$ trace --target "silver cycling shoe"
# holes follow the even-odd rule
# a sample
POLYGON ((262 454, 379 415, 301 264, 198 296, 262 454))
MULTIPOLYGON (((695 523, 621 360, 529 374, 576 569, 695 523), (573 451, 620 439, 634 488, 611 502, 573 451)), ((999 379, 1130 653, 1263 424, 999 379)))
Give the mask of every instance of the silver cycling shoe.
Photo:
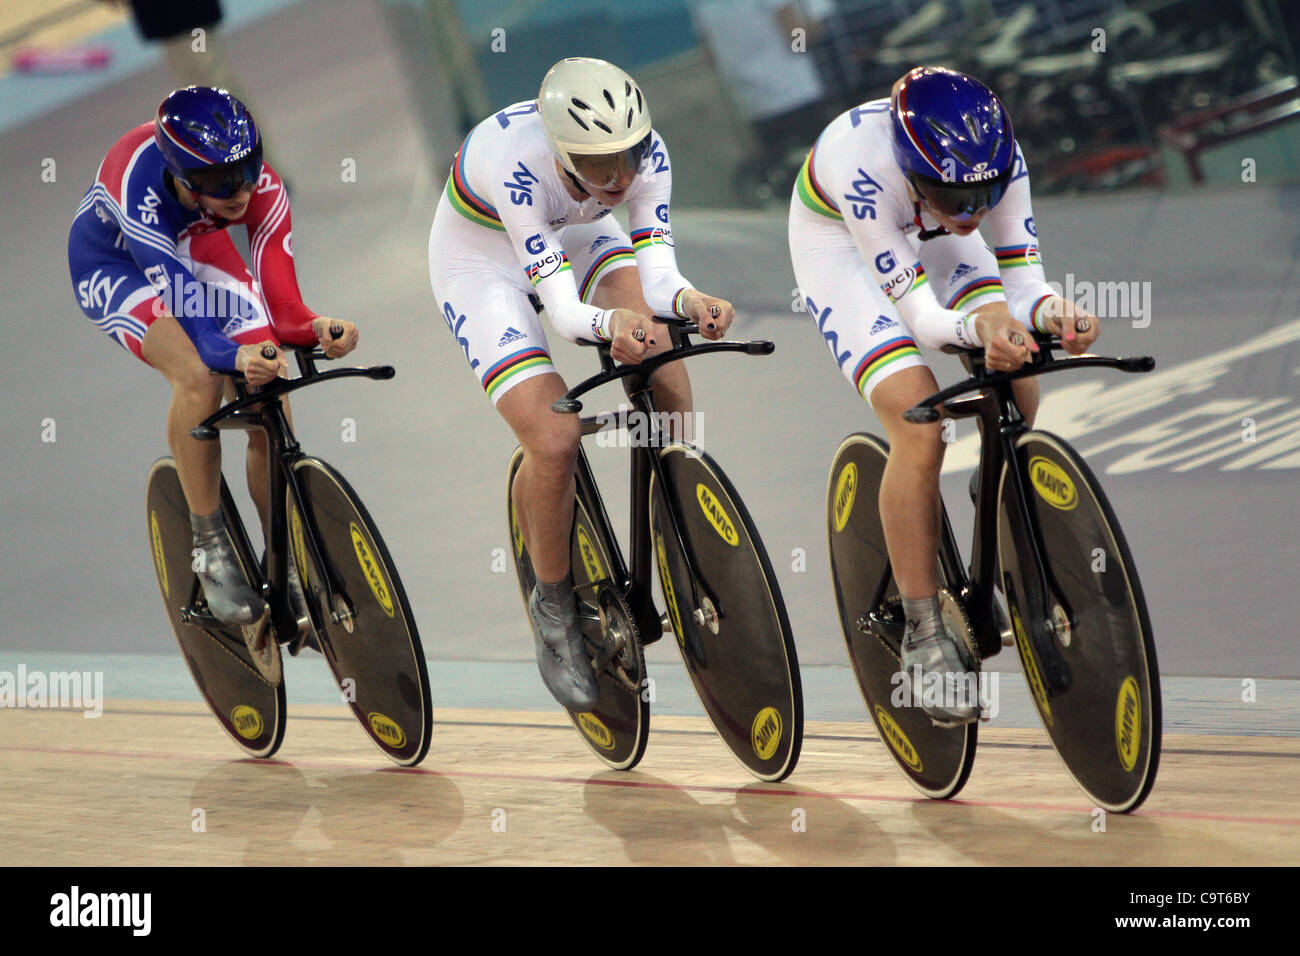
POLYGON ((978 680, 969 679, 972 673, 961 658, 956 639, 940 624, 928 634, 918 634, 915 621, 909 619, 901 647, 901 663, 906 679, 911 685, 912 698, 915 705, 920 705, 933 722, 941 726, 957 726, 978 720, 981 710, 978 694, 978 680), (942 693, 936 693, 934 674, 942 675, 942 693), (915 680, 919 666, 920 681, 915 680))
POLYGON ((534 587, 528 605, 535 632, 535 646, 540 674, 547 689, 562 706, 579 711, 589 711, 600 699, 600 691, 578 622, 570 591, 568 607, 557 607, 543 599, 540 583, 534 587))
POLYGON ((268 605, 251 587, 240 566, 223 524, 212 527, 211 519, 197 519, 194 524, 203 524, 202 530, 195 528, 194 547, 199 554, 194 555, 193 565, 212 615, 223 623, 242 626, 254 625, 268 613, 268 605))

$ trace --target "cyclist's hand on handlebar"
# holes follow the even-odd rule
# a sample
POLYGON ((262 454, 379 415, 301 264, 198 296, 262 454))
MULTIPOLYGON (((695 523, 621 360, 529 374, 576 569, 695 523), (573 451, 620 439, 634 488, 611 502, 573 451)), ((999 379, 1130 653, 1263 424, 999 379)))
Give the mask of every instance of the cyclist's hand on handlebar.
POLYGON ((1037 344, 1025 326, 1007 314, 978 314, 976 320, 976 332, 985 348, 985 365, 990 371, 1003 372, 1015 371, 1032 358, 1031 353, 1039 351, 1037 344))
POLYGON ((1086 310, 1066 299, 1059 297, 1052 297, 1044 306, 1047 317, 1047 323, 1052 332, 1060 337, 1065 350, 1071 354, 1080 354, 1086 352, 1099 335, 1100 328, 1098 319, 1086 310))
POLYGON ((667 329, 663 325, 656 323, 649 317, 628 309, 615 309, 608 325, 611 336, 611 355, 616 361, 627 364, 639 364, 657 344, 660 336, 666 341, 668 337, 667 329))
POLYGON ((697 323, 700 335, 707 339, 716 340, 722 338, 734 320, 735 310, 731 303, 723 299, 710 296, 693 289, 689 289, 682 295, 682 311, 697 323))
POLYGON ((359 333, 353 323, 342 320, 325 317, 317 317, 312 324, 313 331, 328 358, 335 359, 347 354, 357 346, 359 333), (341 328, 340 334, 336 336, 333 333, 341 328))
POLYGON ((236 369, 243 375, 250 386, 258 387, 268 384, 287 370, 287 362, 283 352, 272 340, 265 340, 261 343, 240 346, 236 355, 236 369), (263 353, 264 348, 275 354, 273 358, 268 358, 263 353))

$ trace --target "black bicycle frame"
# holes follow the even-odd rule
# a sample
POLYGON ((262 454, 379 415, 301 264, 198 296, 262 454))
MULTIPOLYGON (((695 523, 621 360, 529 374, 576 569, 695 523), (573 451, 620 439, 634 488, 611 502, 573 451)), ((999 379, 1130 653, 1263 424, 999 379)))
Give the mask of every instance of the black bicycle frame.
MULTIPOLYGON (((379 380, 393 378, 394 370, 389 366, 339 369, 321 373, 316 371, 315 360, 325 353, 311 349, 293 349, 302 376, 295 380, 279 379, 251 393, 242 376, 232 376, 237 397, 190 431, 197 440, 216 440, 221 429, 260 430, 268 436, 269 456, 274 465, 269 469, 270 525, 266 543, 266 579, 277 599, 271 607, 277 637, 284 641, 297 635, 297 623, 288 600, 289 551, 286 492, 291 493, 304 525, 304 544, 316 568, 322 569, 325 604, 333 624, 342 623, 355 609, 344 593, 341 577, 319 545, 319 532, 293 465, 305 457, 285 415, 281 397, 306 385, 334 378, 361 376, 379 380), (345 610, 340 614, 337 599, 342 594, 345 610)), ((312 625, 317 633, 325 633, 315 602, 307 601, 312 625)), ((248 541, 246 531, 241 527, 238 532, 248 541)))
MULTIPOLYGON (((684 558, 694 608, 703 607, 698 591, 703 588, 721 616, 723 610, 719 601, 699 580, 691 551, 687 548, 683 521, 678 504, 669 493, 663 464, 657 452, 663 445, 664 437, 659 428, 649 371, 623 375, 623 386, 634 408, 617 412, 614 429, 628 428, 630 414, 639 413, 648 424, 649 441, 633 446, 630 464, 630 552, 633 572, 629 573, 584 450, 580 447, 575 477, 587 499, 593 503, 598 513, 590 517, 601 525, 604 536, 611 544, 611 577, 618 588, 623 591, 640 628, 642 644, 652 643, 662 636, 663 626, 651 596, 649 584, 652 575, 649 488, 652 474, 664 492, 663 497, 671 528, 684 558)), ((607 416, 589 416, 581 419, 583 436, 590 435, 609 427, 607 416)), ((616 366, 607 348, 600 348, 600 360, 604 373, 614 372, 616 366)))

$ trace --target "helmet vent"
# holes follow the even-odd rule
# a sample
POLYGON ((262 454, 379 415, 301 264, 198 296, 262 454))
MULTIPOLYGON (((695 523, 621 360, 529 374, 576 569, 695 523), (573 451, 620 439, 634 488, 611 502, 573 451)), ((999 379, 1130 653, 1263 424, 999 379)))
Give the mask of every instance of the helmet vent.
POLYGON ((590 111, 591 107, 584 101, 576 97, 571 97, 571 104, 581 110, 590 111))
POLYGON ((612 133, 613 132, 611 128, 599 119, 593 119, 592 121, 595 126, 607 133, 612 133))
POLYGON ((637 103, 636 111, 640 112, 644 110, 642 96, 639 87, 636 91, 637 103))
POLYGON ((632 91, 632 87, 631 82, 625 81, 625 96, 630 96, 632 91))
POLYGON ((983 137, 981 128, 976 117, 970 113, 966 113, 963 117, 964 123, 973 143, 980 143, 983 137))
POLYGON ((602 90, 604 97, 608 104, 611 109, 615 108, 615 103, 612 94, 607 90, 602 90))
POLYGON ((634 112, 630 107, 627 114, 626 124, 628 128, 631 129, 633 125, 633 120, 634 112))
POLYGON ((590 128, 571 107, 568 112, 575 122, 585 131, 589 131, 590 128))

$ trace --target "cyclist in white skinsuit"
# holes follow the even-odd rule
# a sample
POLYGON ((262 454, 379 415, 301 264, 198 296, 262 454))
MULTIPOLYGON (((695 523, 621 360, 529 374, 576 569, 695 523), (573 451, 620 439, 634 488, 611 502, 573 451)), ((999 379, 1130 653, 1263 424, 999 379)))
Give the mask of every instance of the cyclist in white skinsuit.
MULTIPOLYGON (((548 689, 563 705, 584 711, 594 705, 600 693, 577 623, 568 553, 580 426, 577 416, 555 414, 549 406, 567 390, 551 363, 546 338, 529 295, 539 296, 556 330, 565 338, 610 342, 615 360, 635 363, 670 344, 664 326, 649 319, 652 314, 672 314, 698 322, 705 338, 720 339, 735 317, 731 303, 696 291, 677 269, 669 218, 671 174, 667 150, 654 130, 642 92, 625 72, 599 59, 569 58, 555 65, 544 78, 538 100, 516 104, 479 123, 462 144, 434 219, 429 242, 430 278, 438 307, 480 383, 523 447, 524 459, 514 481, 513 500, 538 583, 529 603, 540 671, 548 689), (627 202, 631 236, 613 219, 611 208, 627 202)), ((654 373, 656 404, 685 421, 692 404, 685 368, 674 362, 654 373)))
MULTIPOLYGON (((868 102, 839 116, 823 131, 800 172, 791 202, 789 237, 795 276, 810 314, 845 376, 872 406, 887 431, 891 451, 879 494, 882 525, 907 618, 902 657, 903 672, 941 673, 952 692, 942 704, 925 708, 936 723, 959 724, 978 718, 978 702, 954 700, 965 668, 939 617, 936 563, 940 529, 939 478, 944 448, 940 424, 922 426, 903 422, 902 413, 939 389, 917 345, 983 347, 990 371, 1018 369, 1037 348, 1025 327, 1064 336, 1067 351, 1085 352, 1099 333, 1096 317, 1056 295, 1045 280, 1031 206, 1028 174, 1005 109, 991 90, 971 78, 945 69, 917 67, 896 83, 891 98, 868 102), (986 219, 993 248, 984 243, 976 228, 986 219)), ((1032 425, 1039 397, 1035 378, 1013 383, 1019 406, 1032 425)))

